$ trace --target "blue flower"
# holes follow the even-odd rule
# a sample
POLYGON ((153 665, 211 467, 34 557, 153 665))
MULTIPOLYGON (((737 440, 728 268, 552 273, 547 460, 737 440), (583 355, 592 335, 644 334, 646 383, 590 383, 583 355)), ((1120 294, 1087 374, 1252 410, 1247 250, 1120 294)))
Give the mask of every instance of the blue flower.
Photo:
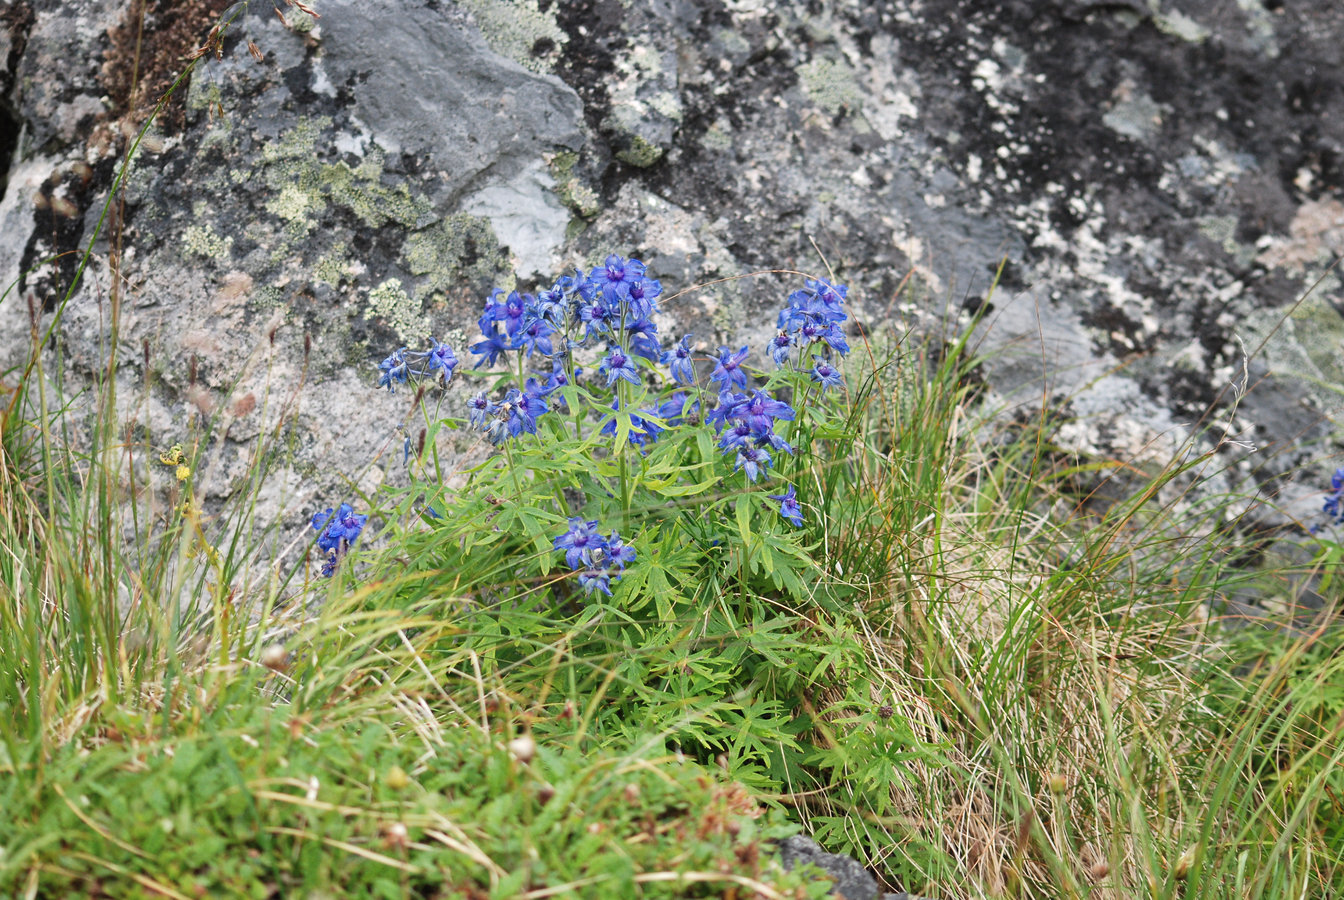
MULTIPOLYGON (((654 442, 665 429, 640 415, 632 414, 630 420, 632 428, 628 436, 628 442, 642 448, 646 442, 654 442)), ((599 433, 607 435, 615 435, 617 431, 617 422, 614 416, 602 426, 599 433)), ((620 409, 619 398, 612 402, 610 407, 614 412, 620 409)), ((656 410, 650 409, 638 411, 649 416, 657 416, 656 410)))
POLYGON ((670 426, 678 423, 685 412, 688 395, 682 391, 676 391, 669 398, 658 405, 654 413, 657 417, 663 419, 670 426))
POLYGON ((843 357, 850 352, 850 347, 847 342, 842 329, 837 323, 832 322, 821 335, 821 339, 833 350, 843 357))
POLYGON ((609 388, 619 378, 636 385, 640 384, 639 378, 632 359, 618 345, 610 345, 606 356, 602 359, 599 369, 599 374, 605 374, 607 378, 606 384, 609 388))
POLYGON ((569 528, 565 533, 553 540, 553 549, 565 551, 565 563, 572 569, 593 566, 607 550, 608 542, 597 530, 599 523, 595 520, 585 521, 578 517, 573 517, 568 520, 569 528))
POLYGON ((749 350, 748 346, 744 346, 736 353, 731 353, 727 347, 721 347, 719 351, 718 364, 710 376, 710 381, 718 383, 727 389, 737 388, 745 390, 746 386, 746 374, 740 367, 749 350))
POLYGON ((504 316, 504 302, 501 298, 505 296, 505 292, 497 287, 492 289, 483 306, 483 314, 478 321, 483 332, 488 331, 489 324, 500 321, 504 316))
POLYGON ((426 356, 426 365, 429 372, 439 375, 445 384, 450 381, 459 362, 452 348, 447 344, 431 338, 432 346, 426 356))
POLYGON ((652 315, 656 310, 656 298, 662 294, 662 288, 660 282, 656 280, 646 278, 642 278, 630 284, 627 293, 627 298, 631 312, 638 317, 646 317, 652 315))
POLYGON ((534 378, 529 377, 521 394, 516 398, 519 416, 525 420, 526 424, 524 429, 530 433, 536 433, 536 419, 550 410, 545 398, 546 388, 534 378))
POLYGON ((484 340, 472 345, 470 349, 473 354, 483 357, 472 367, 477 368, 483 366, 493 366, 500 355, 507 355, 510 346, 505 336, 499 332, 497 326, 491 325, 490 330, 483 332, 484 340))
POLYGON ((772 459, 769 453, 763 448, 748 445, 739 447, 735 464, 734 471, 740 468, 746 472, 749 483, 754 483, 757 478, 765 473, 765 470, 771 467, 772 459))
POLYGON ((616 299, 627 297, 631 286, 644 278, 646 267, 641 261, 633 258, 627 260, 613 253, 607 257, 603 265, 595 268, 589 274, 589 279, 599 287, 608 298, 616 299))
POLYGON ((768 495, 770 499, 780 501, 780 513, 782 517, 796 526, 800 527, 804 524, 801 509, 797 500, 795 487, 790 484, 786 493, 781 495, 768 495))
POLYGON ((663 352, 657 337, 657 327, 648 316, 627 317, 626 333, 631 336, 631 352, 636 355, 641 356, 653 362, 657 362, 661 360, 663 352))
POLYGON ((832 285, 824 279, 805 280, 805 287, 812 293, 813 298, 809 305, 813 313, 832 322, 842 321, 847 317, 844 311, 843 306, 847 296, 847 286, 839 285, 832 285))
POLYGON ((540 292, 537 297, 537 315, 547 320, 553 324, 563 323, 568 305, 568 297, 573 291, 574 280, 567 276, 561 276, 550 289, 540 292))
POLYGON ((378 383, 378 387, 387 387, 391 393, 395 393, 394 387, 396 383, 406 383, 409 375, 409 369, 405 356, 406 348, 402 347, 394 351, 379 364, 379 369, 381 373, 378 383))
POLYGON ((814 366, 811 372, 811 379, 822 385, 823 392, 832 388, 838 388, 843 386, 843 379, 840 372, 826 360, 818 356, 813 355, 814 366))
POLYGON ((554 352, 554 348, 549 336, 557 330, 546 319, 538 317, 522 327, 514 337, 513 349, 524 349, 527 356, 531 356, 534 350, 546 356, 551 356, 554 352))
POLYGON ((592 569, 579 573, 578 581, 584 592, 585 596, 591 595, 594 591, 598 591, 609 596, 613 595, 610 589, 610 576, 607 571, 592 569))
MULTIPOLYGON (((570 384, 570 378, 565 368, 564 360, 559 357, 554 357, 552 371, 548 377, 545 386, 545 393, 549 393, 570 384)), ((579 377, 582 373, 582 368, 575 367, 574 378, 579 377)))
POLYGON ((735 415, 737 409, 749 399, 744 395, 731 392, 726 389, 720 392, 716 407, 707 414, 705 418, 706 422, 715 426, 716 432, 722 430, 730 419, 735 415))
POLYGON ((735 421, 722 432, 719 443, 720 448, 726 452, 731 451, 743 446, 754 445, 756 436, 751 426, 744 421, 735 421))
POLYGON ((586 326, 584 340, 588 340, 597 335, 611 332, 610 324, 617 314, 607 303, 603 297, 599 296, 593 299, 585 301, 578 309, 579 321, 586 326))
POLYGON ((362 514, 356 514, 350 504, 342 503, 337 510, 329 509, 313 515, 310 526, 319 532, 316 545, 328 555, 321 572, 324 577, 331 577, 339 561, 359 536, 369 516, 362 514))
POLYGON ((668 365, 670 373, 674 381, 682 384, 693 385, 695 381, 695 373, 692 357, 691 334, 686 334, 681 339, 671 350, 665 352, 661 358, 661 362, 668 365))
POLYGON ((781 329, 776 336, 770 342, 767 349, 769 354, 777 366, 784 366, 788 362, 790 351, 793 346, 793 339, 787 331, 781 329))
POLYGON ((496 314, 497 320, 504 324, 506 334, 511 337, 515 336, 522 328, 526 319, 529 306, 533 306, 535 302, 531 295, 519 295, 516 291, 508 294, 500 312, 496 314))
POLYGON ((1324 500, 1323 511, 1331 520, 1330 525, 1338 525, 1344 523, 1344 508, 1341 503, 1344 499, 1344 468, 1338 468, 1331 479, 1331 491, 1324 500))
POLYGON ((482 391, 468 401, 469 421, 472 426, 478 429, 486 428, 487 419, 495 413, 495 404, 487 398, 486 393, 482 391))
POLYGON ((763 432, 771 430, 775 420, 794 420, 796 413, 787 403, 773 399, 757 388, 747 400, 735 409, 733 415, 741 418, 755 431, 763 432))
POLYGON ((627 564, 635 561, 637 555, 635 549, 624 545, 617 531, 613 531, 607 541, 606 556, 608 561, 616 566, 623 572, 627 564))

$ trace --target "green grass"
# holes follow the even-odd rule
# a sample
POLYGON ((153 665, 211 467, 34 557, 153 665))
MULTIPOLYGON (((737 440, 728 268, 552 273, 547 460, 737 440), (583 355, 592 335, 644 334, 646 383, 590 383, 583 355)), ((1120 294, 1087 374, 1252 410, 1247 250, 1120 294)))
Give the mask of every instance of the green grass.
MULTIPOLYGON (((775 578, 746 558, 732 499, 711 495, 659 507, 664 528, 610 603, 581 602, 524 527, 543 513, 562 474, 547 473, 513 497, 487 465, 453 495, 431 498, 451 511, 441 522, 414 515, 418 495, 385 493, 383 541, 330 583, 306 581, 302 570, 258 580, 245 563, 276 537, 245 528, 250 500, 211 521, 192 511, 193 473, 157 508, 108 427, 77 452, 65 436, 56 400, 20 386, 4 421, 0 483, 0 759, 6 816, 0 824, 0 892, 33 896, 457 896, 780 895, 805 887, 770 861, 769 839, 803 826, 829 849, 857 854, 891 883, 937 897, 1326 897, 1340 882, 1338 637, 1323 628, 1304 638, 1227 627, 1207 612, 1249 576, 1219 563, 1228 547, 1191 539, 1222 507, 1158 505, 1156 485, 1198 475, 1211 456, 1161 471, 1129 500, 1097 514, 1078 514, 1045 422, 997 432, 977 410, 967 349, 929 343, 855 372, 851 414, 794 475, 810 510, 804 556, 781 568, 797 577, 775 578)), ((304 522, 274 524, 288 538, 304 522)))

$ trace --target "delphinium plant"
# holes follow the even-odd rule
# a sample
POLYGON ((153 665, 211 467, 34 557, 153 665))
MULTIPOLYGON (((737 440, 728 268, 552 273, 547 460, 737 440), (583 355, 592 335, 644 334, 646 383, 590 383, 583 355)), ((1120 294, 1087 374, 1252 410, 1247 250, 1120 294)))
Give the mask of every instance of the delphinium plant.
MULTIPOLYGON (((591 270, 576 269, 536 294, 495 290, 485 299, 477 337, 460 357, 435 342, 425 351, 396 350, 380 364, 380 388, 473 378, 461 417, 430 417, 412 483, 390 515, 398 568, 367 573, 370 602, 425 613, 434 596, 453 596, 453 606, 432 613, 450 617, 459 633, 443 652, 470 652, 493 672, 528 671, 541 647, 564 648, 571 704, 604 695, 599 721, 584 721, 582 734, 600 743, 635 730, 706 760, 719 759, 739 778, 774 792, 819 776, 811 763, 809 695, 821 681, 866 709, 868 688, 860 678, 839 678, 863 668, 845 581, 826 570, 830 494, 850 452, 856 428, 842 366, 846 353, 846 287, 808 276, 783 301, 766 345, 706 348, 690 333, 667 338, 659 330, 662 286, 639 260, 612 255, 591 270), (450 479, 434 454, 444 431, 457 431, 486 452, 484 461, 450 479), (425 579, 436 585, 426 600, 425 579)), ((879 739, 909 745, 898 721, 873 717, 879 739)), ((882 795, 899 768, 883 758, 872 790, 882 795)), ((578 723, 567 714, 534 727, 564 729, 578 723)))
MULTIPOLYGON (((680 546, 716 544, 702 524, 707 520, 735 523, 741 560, 750 571, 763 570, 780 586, 802 587, 798 574, 810 564, 799 536, 789 532, 805 525, 806 507, 796 483, 816 439, 837 436, 844 379, 839 364, 849 349, 844 333, 846 287, 811 278, 791 294, 777 318, 777 333, 761 351, 774 371, 755 370, 748 346, 702 354, 689 333, 665 346, 657 324, 662 287, 640 260, 613 255, 591 270, 576 269, 537 294, 493 290, 478 321, 481 337, 468 348, 487 384, 467 401, 464 417, 431 424, 475 430, 499 453, 475 471, 476 483, 490 485, 494 523, 480 540, 494 544, 502 533, 529 537, 541 576, 562 559, 581 595, 610 595, 648 547, 665 553, 680 546)), ((395 350, 380 365, 379 387, 432 382, 447 385, 459 371, 455 350, 436 339, 426 351, 395 350)), ((449 518, 462 514, 451 497, 443 497, 449 518)))

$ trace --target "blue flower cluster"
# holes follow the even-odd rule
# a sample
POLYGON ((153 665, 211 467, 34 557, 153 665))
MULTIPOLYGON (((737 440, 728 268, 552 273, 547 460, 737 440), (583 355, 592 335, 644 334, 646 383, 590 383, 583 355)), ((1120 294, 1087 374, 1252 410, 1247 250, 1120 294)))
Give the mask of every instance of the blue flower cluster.
MULTIPOLYGON (((536 294, 494 289, 486 299, 478 324, 482 337, 470 346, 476 369, 516 360, 519 386, 509 387, 500 401, 480 392, 468 401, 468 421, 496 447, 524 433, 537 434, 539 418, 554 409, 568 409, 561 389, 576 382, 584 371, 575 364, 575 350, 587 347, 597 360, 594 385, 614 394, 608 409, 620 411, 631 389, 645 386, 644 369, 665 365, 666 378, 677 385, 698 386, 692 334, 663 350, 655 321, 662 289, 640 260, 613 255, 587 273, 579 267, 536 294)), ((716 429, 719 449, 751 483, 768 478, 777 454, 795 451, 775 429, 776 422, 796 420, 795 409, 760 389, 749 389, 748 347, 718 349, 706 386, 718 391, 717 404, 703 416, 716 429)), ((825 392, 845 384, 836 360, 850 352, 843 328, 847 287, 807 278, 802 289, 791 292, 777 319, 778 332, 766 351, 778 366, 804 372, 803 360, 811 359, 810 380, 825 392)), ((679 390, 667 398, 631 412, 629 441, 643 450, 667 430, 700 415, 703 398, 679 390)), ((435 378, 446 385, 459 363, 450 347, 436 340, 426 352, 396 351, 381 363, 379 385, 390 388, 412 379, 435 378)), ((559 541, 583 541, 590 530, 599 562, 580 555, 570 566, 586 569, 580 580, 586 591, 608 590, 611 566, 624 569, 624 558, 611 558, 610 542, 592 530, 596 525, 573 520, 571 530, 559 541)), ((796 526, 804 522, 793 485, 783 494, 769 496, 780 503, 781 516, 796 526)), ((600 433, 618 434, 617 417, 608 417, 600 433)))
POLYGON ((813 381, 821 384, 823 391, 844 385, 840 373, 831 363, 832 353, 844 357, 850 350, 840 323, 847 319, 844 304, 847 294, 847 286, 833 285, 822 279, 806 279, 804 288, 791 293, 784 308, 780 311, 777 323, 778 333, 769 343, 767 351, 778 367, 791 366, 800 371, 804 368, 802 362, 809 354, 814 364, 810 373, 813 381), (812 351, 821 350, 820 356, 812 351))
POLYGON ((390 392, 395 392, 395 384, 404 384, 413 378, 417 380, 437 379, 445 386, 449 383, 459 362, 452 348, 447 344, 431 338, 431 348, 426 351, 410 351, 405 347, 397 349, 379 364, 380 376, 377 387, 387 387, 390 392))
POLYGON ((317 546, 327 554, 321 573, 325 577, 332 577, 338 564, 358 537, 369 517, 363 514, 356 514, 350 504, 342 503, 338 509, 327 508, 324 512, 313 514, 311 527, 319 532, 317 546))
POLYGON ((468 401, 469 421, 472 426, 483 432, 492 444, 498 446, 506 440, 524 433, 537 434, 537 419, 550 410, 545 396, 554 388, 540 385, 535 378, 529 378, 521 391, 515 387, 508 390, 503 400, 498 402, 489 399, 483 391, 468 401))
POLYGON ((489 366, 512 350, 530 357, 535 353, 563 361, 575 347, 606 344, 606 353, 600 371, 609 387, 619 378, 638 384, 633 358, 638 356, 657 363, 663 355, 653 317, 658 311, 656 300, 663 293, 660 282, 646 277, 646 266, 637 259, 626 259, 613 254, 601 265, 586 273, 576 268, 573 276, 561 276, 550 288, 535 295, 494 289, 478 322, 483 338, 471 347, 471 352, 480 357, 474 367, 489 366))
POLYGON ((598 531, 598 521, 574 517, 569 519, 569 529, 553 541, 554 550, 564 551, 566 564, 573 570, 579 571, 578 580, 586 595, 598 591, 611 596, 610 583, 612 579, 619 580, 627 564, 635 560, 637 551, 625 545, 616 530, 606 538, 598 531))
POLYGON ((749 482, 753 483, 774 463, 769 450, 793 453, 793 448, 774 432, 774 423, 779 420, 794 421, 796 413, 787 403, 773 399, 758 389, 749 394, 721 391, 717 406, 706 417, 706 421, 712 423, 720 436, 719 446, 726 454, 736 454, 734 470, 743 469, 749 482))
MULTIPOLYGON (((1329 526, 1338 526, 1344 523, 1344 468, 1337 468, 1331 479, 1331 490, 1326 496, 1323 505, 1323 512, 1327 515, 1329 526)), ((1323 526, 1317 525, 1311 528, 1312 533, 1318 532, 1323 526)))

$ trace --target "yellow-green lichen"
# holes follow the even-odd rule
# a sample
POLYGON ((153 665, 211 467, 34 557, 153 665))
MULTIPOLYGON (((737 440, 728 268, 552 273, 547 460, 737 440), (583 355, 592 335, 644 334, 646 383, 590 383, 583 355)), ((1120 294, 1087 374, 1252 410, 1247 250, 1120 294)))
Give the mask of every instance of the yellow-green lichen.
POLYGON ((427 199, 413 194, 405 182, 389 187, 381 183, 384 157, 381 151, 374 150, 366 157, 357 168, 353 169, 343 162, 321 167, 318 177, 321 192, 333 202, 349 209, 367 226, 377 228, 392 223, 408 227, 420 227, 433 219, 433 206, 427 199))
POLYGON ((189 254, 215 260, 226 260, 231 254, 233 242, 232 236, 219 236, 209 224, 188 226, 184 231, 182 241, 184 248, 189 254))
POLYGON ((626 137, 629 143, 616 153, 617 158, 631 165, 642 168, 650 166, 663 156, 664 149, 650 142, 638 134, 628 133, 626 137))
POLYGON ((342 243, 337 243, 331 250, 329 254, 321 258, 312 268, 312 282, 319 284, 324 284, 333 288, 339 288, 342 281, 353 277, 355 273, 353 265, 346 257, 347 247, 342 243))
POLYGON ((186 102, 188 110, 195 112, 218 106, 222 100, 222 91, 211 68, 206 66, 199 66, 193 73, 189 84, 186 102))
POLYGON ((300 10, 295 9, 286 13, 286 18, 292 31, 299 34, 310 34, 317 25, 317 20, 311 15, 300 10))
POLYGON ((799 68, 799 74, 804 88, 809 98, 816 106, 833 114, 859 107, 861 95, 853 73, 848 66, 840 62, 826 59, 815 59, 799 68))
POLYGON ((683 119, 683 110, 679 98, 671 92, 660 92, 651 98, 648 102, 649 107, 660 114, 676 122, 680 123, 683 119))
POLYGON ((596 191, 581 181, 574 170, 579 158, 576 153, 566 151, 555 154, 551 159, 549 165, 555 184, 555 193, 565 206, 584 218, 593 218, 600 210, 600 201, 596 191))
POLYGON ((313 206, 312 196, 300 190, 297 185, 287 185, 280 189, 279 194, 265 204, 266 209, 289 224, 301 226, 305 233, 311 229, 313 223, 308 219, 313 206))
POLYGON ((716 123, 708 128, 702 137, 701 142, 704 148, 719 152, 725 152, 732 149, 733 143, 731 135, 716 123))
POLYGON ((408 227, 419 227, 434 219, 432 205, 425 197, 414 194, 404 182, 389 186, 382 183, 385 160, 383 150, 374 147, 354 169, 344 162, 329 164, 318 161, 317 145, 330 118, 302 118, 277 141, 265 146, 259 171, 238 171, 233 179, 241 184, 258 180, 279 193, 266 207, 285 221, 290 237, 301 237, 313 229, 330 205, 347 209, 371 229, 394 223, 408 227))
POLYGON ((499 279, 508 275, 511 268, 488 219, 467 214, 454 214, 409 236, 403 248, 403 258, 409 271, 423 279, 415 291, 416 298, 423 301, 433 294, 446 291, 464 282, 475 284, 485 282, 499 283, 499 279))
POLYGON ((471 12, 488 46, 495 52, 516 62, 529 70, 540 73, 550 72, 555 58, 568 39, 565 33, 558 25, 553 14, 541 12, 535 0, 461 0, 460 4, 471 12), (550 47, 546 52, 537 54, 539 42, 550 47))
POLYGON ((250 305, 255 309, 262 310, 278 308, 286 305, 284 289, 276 285, 264 285, 252 291, 249 298, 250 305))
POLYGON ((389 278, 370 291, 367 318, 379 318, 404 341, 420 340, 427 336, 429 329, 420 302, 413 299, 404 289, 400 279, 389 278))

